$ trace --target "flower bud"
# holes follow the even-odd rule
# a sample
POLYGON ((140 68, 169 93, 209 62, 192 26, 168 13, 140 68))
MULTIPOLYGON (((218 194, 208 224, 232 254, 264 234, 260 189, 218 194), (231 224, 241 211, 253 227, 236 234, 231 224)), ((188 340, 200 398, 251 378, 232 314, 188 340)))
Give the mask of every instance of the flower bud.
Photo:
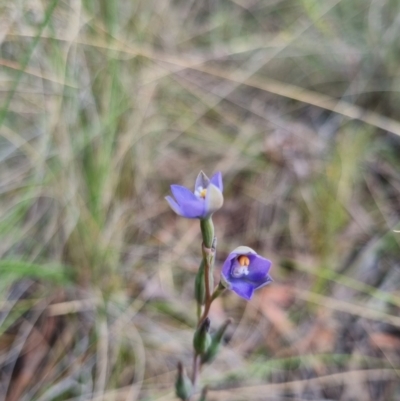
POLYGON ((193 390, 193 386, 191 381, 187 375, 185 370, 181 362, 179 362, 178 365, 178 370, 177 379, 175 384, 176 396, 182 400, 183 401, 189 400, 192 394, 193 390))
POLYGON ((228 327, 233 321, 233 320, 234 319, 230 318, 229 319, 224 322, 224 323, 219 329, 212 337, 211 343, 207 350, 205 354, 202 355, 202 360, 201 358, 202 363, 210 363, 214 360, 217 355, 219 351, 222 340, 223 337, 225 332, 228 327))
POLYGON ((211 337, 209 333, 210 323, 210 319, 207 317, 201 324, 197 329, 194 335, 193 342, 193 346, 195 350, 198 355, 202 355, 206 352, 209 347, 211 343, 211 337))

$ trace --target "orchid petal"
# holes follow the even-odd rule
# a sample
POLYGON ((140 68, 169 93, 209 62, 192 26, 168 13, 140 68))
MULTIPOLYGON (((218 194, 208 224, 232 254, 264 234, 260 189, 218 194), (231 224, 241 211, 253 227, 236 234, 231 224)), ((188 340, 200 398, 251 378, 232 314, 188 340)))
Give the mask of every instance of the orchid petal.
POLYGON ((222 207, 224 199, 222 193, 214 184, 210 184, 207 189, 207 191, 205 201, 205 206, 206 214, 208 214, 204 217, 208 217, 216 211, 222 207))
POLYGON ((206 174, 202 171, 201 170, 197 177, 195 182, 195 186, 194 191, 195 191, 200 187, 204 189, 206 189, 208 186, 210 182, 210 181, 206 174))
POLYGON ((223 192, 223 185, 222 176, 221 172, 217 172, 211 177, 210 182, 210 183, 214 185, 222 192, 223 192))
POLYGON ((190 190, 185 187, 178 185, 171 185, 171 191, 174 197, 178 204, 180 204, 184 202, 193 201, 197 201, 198 199, 190 190))
POLYGON ((251 255, 250 258, 249 273, 247 277, 248 281, 252 281, 257 283, 265 279, 271 267, 272 263, 271 261, 262 257, 258 255, 251 255))
POLYGON ((268 274, 263 280, 259 282, 257 288, 256 286, 255 290, 265 286, 271 283, 272 281, 273 283, 273 280, 268 274))
POLYGON ((165 197, 165 198, 172 209, 175 213, 181 216, 183 216, 183 213, 181 208, 172 197, 168 196, 165 197))
POLYGON ((252 298, 254 291, 254 286, 251 284, 244 281, 238 280, 236 280, 231 282, 231 287, 230 289, 236 293, 238 295, 247 300, 249 300, 252 298))
POLYGON ((203 200, 199 200, 197 199, 194 201, 183 202, 179 205, 182 211, 182 216, 188 218, 197 218, 202 219, 205 213, 205 204, 203 200))

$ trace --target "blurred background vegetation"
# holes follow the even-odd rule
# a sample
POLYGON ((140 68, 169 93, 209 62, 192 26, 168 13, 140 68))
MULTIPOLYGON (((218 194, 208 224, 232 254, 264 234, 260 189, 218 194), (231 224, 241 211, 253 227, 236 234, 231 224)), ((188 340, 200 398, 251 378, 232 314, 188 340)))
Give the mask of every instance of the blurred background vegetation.
POLYGON ((173 383, 179 358, 189 367, 194 323, 193 281, 200 258, 199 222, 177 218, 164 200, 173 182, 191 187, 199 171, 224 173, 225 205, 214 217, 218 239, 218 266, 235 246, 245 244, 273 261, 274 284, 260 291, 249 304, 229 292, 214 304, 211 316, 214 329, 228 316, 235 318, 225 346, 215 363, 203 371, 203 382, 210 385, 209 400, 398 400, 400 396, 400 273, 399 250, 400 230, 400 69, 400 3, 396 0, 46 0, 16 0, 0 4, 0 275, 0 401, 123 400, 174 400, 173 383))

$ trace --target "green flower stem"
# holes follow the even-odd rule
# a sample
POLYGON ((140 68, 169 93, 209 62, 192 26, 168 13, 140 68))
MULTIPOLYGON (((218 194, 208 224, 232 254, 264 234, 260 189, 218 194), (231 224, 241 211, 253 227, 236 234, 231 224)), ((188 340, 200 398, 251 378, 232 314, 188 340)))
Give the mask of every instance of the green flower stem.
POLYGON ((202 249, 203 260, 202 264, 204 264, 204 283, 205 291, 204 310, 202 315, 199 320, 198 325, 202 323, 208 315, 211 303, 211 290, 213 286, 213 270, 215 251, 215 244, 214 227, 213 222, 211 217, 206 219, 200 220, 200 226, 203 240, 202 249))
POLYGON ((210 297, 208 301, 206 301, 203 313, 198 323, 199 326, 208 316, 208 315, 212 302, 217 298, 224 292, 226 288, 219 284, 215 289, 213 293, 210 297))
POLYGON ((204 264, 204 272, 205 294, 205 304, 203 313, 198 323, 199 327, 207 317, 209 312, 212 301, 213 301, 211 293, 211 289, 213 286, 213 270, 215 255, 215 248, 207 248, 204 243, 202 249, 204 264))
MULTIPOLYGON (((213 287, 213 271, 215 252, 215 246, 214 225, 211 217, 200 221, 200 226, 203 240, 202 247, 202 254, 203 258, 196 278, 195 289, 195 296, 197 303, 198 328, 200 328, 207 318, 212 301, 213 301, 211 291, 213 287), (204 310, 202 307, 204 304, 204 310)), ((199 353, 195 350, 193 357, 192 380, 193 385, 195 388, 199 373, 200 357, 199 353)))
POLYGON ((200 224, 203 241, 205 247, 209 249, 211 249, 213 245, 214 237, 214 227, 213 222, 211 217, 207 218, 209 219, 200 220, 200 224))
POLYGON ((195 279, 195 298, 197 302, 198 308, 202 309, 201 308, 201 306, 205 304, 206 297, 205 294, 206 290, 205 289, 205 279, 204 277, 205 263, 204 259, 202 259, 195 279))
POLYGON ((212 250, 208 248, 206 248, 203 244, 203 257, 205 264, 204 274, 205 286, 205 300, 206 304, 209 302, 211 295, 210 277, 212 273, 211 269, 212 259, 212 250))
MULTIPOLYGON (((221 285, 219 285, 211 292, 214 286, 213 283, 213 272, 216 248, 216 239, 214 235, 214 226, 211 217, 204 220, 200 220, 200 224, 203 241, 202 248, 202 254, 203 258, 196 278, 195 291, 195 296, 197 303, 197 312, 198 320, 197 331, 206 323, 212 302, 226 289, 221 285), (203 304, 205 308, 201 308, 203 304)), ((201 353, 195 349, 193 357, 192 380, 193 386, 195 387, 200 372, 201 360, 200 362, 201 353)), ((206 393, 204 389, 201 399, 205 399, 206 393)), ((205 351, 202 354, 204 355, 205 351)))
POLYGON ((214 290, 213 294, 211 296, 211 303, 223 293, 226 289, 227 288, 223 286, 221 282, 220 282, 216 288, 214 290))

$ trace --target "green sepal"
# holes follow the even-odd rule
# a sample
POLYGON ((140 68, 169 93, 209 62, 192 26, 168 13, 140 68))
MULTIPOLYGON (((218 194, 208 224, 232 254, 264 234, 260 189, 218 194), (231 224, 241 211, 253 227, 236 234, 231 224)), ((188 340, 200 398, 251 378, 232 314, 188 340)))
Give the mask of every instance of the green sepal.
POLYGON ((207 350, 207 352, 203 354, 201 360, 202 364, 206 363, 210 363, 214 360, 218 353, 220 349, 221 343, 225 332, 228 327, 233 321, 233 319, 229 318, 229 319, 225 321, 223 325, 219 328, 217 332, 212 335, 211 343, 207 350))
POLYGON ((212 342, 211 337, 209 333, 210 323, 210 319, 207 317, 201 324, 197 329, 194 335, 193 342, 193 346, 197 355, 202 355, 206 353, 212 342))
POLYGON ((176 381, 175 385, 176 395, 179 398, 183 401, 185 401, 189 400, 193 392, 193 386, 192 382, 188 376, 187 377, 186 371, 183 366, 181 362, 179 362, 178 365, 178 372, 176 381))
POLYGON ((200 305, 204 305, 205 303, 205 297, 206 293, 205 286, 205 276, 204 272, 205 262, 206 261, 202 260, 198 271, 196 275, 195 282, 195 298, 198 304, 200 305))

